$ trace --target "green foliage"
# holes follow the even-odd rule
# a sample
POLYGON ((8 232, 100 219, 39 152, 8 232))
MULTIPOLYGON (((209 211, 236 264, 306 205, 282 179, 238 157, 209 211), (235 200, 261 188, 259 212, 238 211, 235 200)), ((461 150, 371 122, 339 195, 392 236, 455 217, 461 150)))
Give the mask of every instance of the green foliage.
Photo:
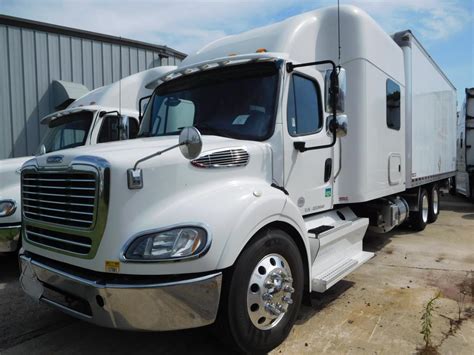
POLYGON ((434 303, 441 295, 440 291, 436 296, 429 300, 425 306, 421 319, 421 334, 423 334, 423 338, 425 342, 425 348, 431 347, 431 339, 432 321, 432 317, 434 309, 434 303))

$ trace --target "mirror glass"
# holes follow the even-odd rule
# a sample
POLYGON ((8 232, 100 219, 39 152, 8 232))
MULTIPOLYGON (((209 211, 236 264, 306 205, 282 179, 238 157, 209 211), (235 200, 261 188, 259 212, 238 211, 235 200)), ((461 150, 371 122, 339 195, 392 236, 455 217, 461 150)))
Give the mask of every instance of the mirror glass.
POLYGON ((127 116, 120 116, 119 119, 119 140, 125 140, 129 139, 129 124, 130 118, 127 116))
MULTIPOLYGON (((338 99, 336 107, 337 113, 345 113, 345 104, 346 82, 346 73, 344 68, 339 68, 337 69, 339 85, 338 99)), ((331 84, 331 76, 333 72, 332 69, 326 71, 325 78, 325 108, 326 112, 331 113, 333 112, 332 104, 332 100, 330 92, 331 84)))
POLYGON ((194 127, 186 127, 182 129, 182 130, 179 136, 179 147, 184 157, 189 160, 192 160, 196 158, 200 155, 202 148, 202 140, 200 132, 194 127))
POLYGON ((348 127, 348 120, 347 115, 343 114, 345 115, 337 115, 335 119, 333 115, 327 117, 326 131, 327 129, 328 134, 331 134, 331 129, 335 124, 336 128, 336 137, 341 138, 339 137, 343 137, 347 135, 348 127))

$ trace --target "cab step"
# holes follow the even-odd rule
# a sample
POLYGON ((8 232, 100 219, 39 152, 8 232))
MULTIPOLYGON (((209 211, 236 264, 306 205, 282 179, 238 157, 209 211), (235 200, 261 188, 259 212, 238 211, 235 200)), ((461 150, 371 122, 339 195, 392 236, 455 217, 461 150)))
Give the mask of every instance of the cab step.
POLYGON ((311 280, 312 291, 320 292, 324 292, 336 283, 374 256, 374 254, 362 250, 364 236, 368 226, 368 218, 358 218, 350 208, 346 207, 341 209, 331 211, 315 216, 310 217, 306 220, 307 234, 310 244, 312 265, 311 269, 312 281, 311 280))
POLYGON ((338 263, 334 265, 330 268, 315 276, 312 280, 312 290, 316 292, 324 292, 339 281, 348 275, 356 269, 367 261, 371 259, 374 255, 373 253, 361 251, 360 253, 352 258, 345 259, 338 263))

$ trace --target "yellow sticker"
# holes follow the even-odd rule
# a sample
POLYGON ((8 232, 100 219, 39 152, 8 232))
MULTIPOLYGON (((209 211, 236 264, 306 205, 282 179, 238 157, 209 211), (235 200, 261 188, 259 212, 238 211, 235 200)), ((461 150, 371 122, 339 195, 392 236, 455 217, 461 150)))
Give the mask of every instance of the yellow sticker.
POLYGON ((114 261, 106 260, 105 263, 105 271, 107 272, 116 273, 120 272, 120 262, 118 261, 114 261))

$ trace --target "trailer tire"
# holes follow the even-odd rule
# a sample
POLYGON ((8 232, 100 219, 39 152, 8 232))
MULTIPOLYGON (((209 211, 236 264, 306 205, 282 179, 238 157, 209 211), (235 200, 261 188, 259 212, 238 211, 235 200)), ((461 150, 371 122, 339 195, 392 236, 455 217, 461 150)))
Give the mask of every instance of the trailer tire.
POLYGON ((439 187, 436 183, 431 186, 429 197, 429 208, 428 219, 428 223, 432 223, 436 221, 438 217, 440 209, 440 192, 439 187))
POLYGON ((410 220, 411 228, 416 231, 420 231, 424 230, 428 222, 429 208, 429 199, 427 190, 425 188, 421 188, 418 203, 418 211, 413 211, 410 215, 410 220))
POLYGON ((286 232, 276 229, 267 229, 258 233, 242 252, 232 268, 224 277, 219 313, 215 325, 215 330, 222 340, 230 344, 236 351, 247 353, 267 353, 285 340, 289 333, 296 319, 302 300, 303 293, 304 275, 303 263, 297 246, 292 238, 286 232))

